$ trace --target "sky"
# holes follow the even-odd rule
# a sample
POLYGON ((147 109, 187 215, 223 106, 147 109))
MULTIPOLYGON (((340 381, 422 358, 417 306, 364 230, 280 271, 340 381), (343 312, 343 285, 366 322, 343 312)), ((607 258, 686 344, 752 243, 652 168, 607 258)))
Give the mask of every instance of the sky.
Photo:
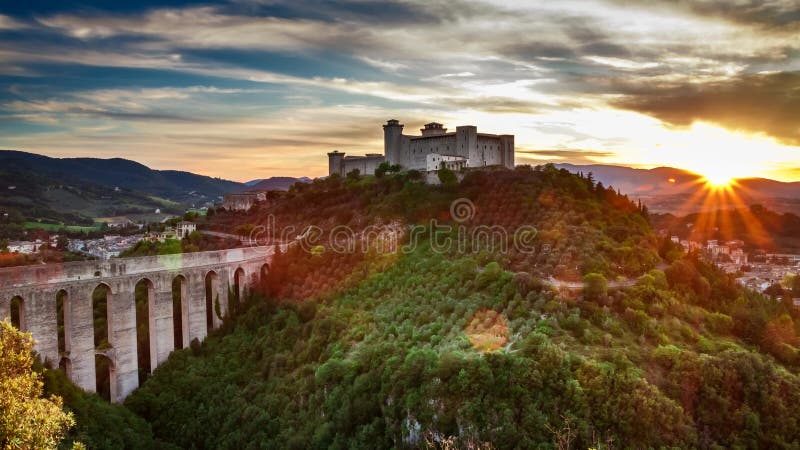
POLYGON ((455 0, 232 0, 227 2, 26 0, 0 3, 0 147, 58 156, 126 157, 159 169, 178 169, 241 181, 272 176, 327 176, 327 152, 335 149, 354 155, 383 151, 382 123, 398 118, 412 135, 426 122, 437 121, 452 129, 458 125, 475 124, 481 132, 516 134, 516 163, 616 164, 637 167, 669 166, 730 177, 761 176, 788 181, 800 181, 800 2, 793 0, 677 0, 669 3, 644 0, 477 1, 455 0))

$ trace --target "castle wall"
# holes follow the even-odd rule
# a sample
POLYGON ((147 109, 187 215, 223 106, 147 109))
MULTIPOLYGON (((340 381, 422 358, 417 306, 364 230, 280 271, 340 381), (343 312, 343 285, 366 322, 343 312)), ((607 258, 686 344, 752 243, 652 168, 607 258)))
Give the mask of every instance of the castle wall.
POLYGON ((470 161, 470 167, 476 167, 496 165, 502 165, 503 160, 502 155, 502 145, 499 137, 482 135, 477 135, 476 153, 479 158, 475 161, 470 161))
POLYGON ((515 166, 515 150, 514 135, 501 135, 499 136, 501 147, 501 152, 502 160, 501 164, 509 169, 513 169, 515 166))
POLYGON ((381 155, 379 156, 351 157, 342 159, 340 175, 345 176, 353 170, 358 169, 361 175, 374 175, 375 171, 381 163, 385 162, 385 157, 381 155))
POLYGON ((408 151, 408 163, 405 167, 409 169, 423 170, 427 170, 428 155, 432 154, 447 155, 454 155, 456 151, 456 136, 454 132, 437 136, 420 138, 409 138, 408 151))

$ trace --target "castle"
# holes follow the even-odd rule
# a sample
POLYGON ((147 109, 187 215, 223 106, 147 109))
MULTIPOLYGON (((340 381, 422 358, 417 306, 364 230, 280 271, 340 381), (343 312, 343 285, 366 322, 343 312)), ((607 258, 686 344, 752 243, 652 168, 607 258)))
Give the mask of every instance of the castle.
POLYGON ((398 165, 405 170, 416 170, 433 173, 443 167, 453 170, 491 166, 502 166, 513 169, 514 165, 514 135, 496 135, 477 132, 477 127, 469 125, 456 127, 456 131, 448 133, 442 124, 433 122, 425 125, 418 136, 403 134, 404 125, 393 119, 383 125, 384 135, 384 154, 368 154, 364 156, 348 156, 338 151, 328 153, 329 161, 329 175, 337 174, 344 176, 357 168, 360 174, 374 174, 379 165, 385 161, 392 165, 398 165))

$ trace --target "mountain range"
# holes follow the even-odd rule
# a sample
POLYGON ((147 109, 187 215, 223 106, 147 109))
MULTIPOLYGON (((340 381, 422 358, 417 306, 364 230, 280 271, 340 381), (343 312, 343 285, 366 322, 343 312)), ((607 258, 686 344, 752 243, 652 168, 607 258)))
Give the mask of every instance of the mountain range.
MULTIPOLYGON (((94 158, 55 158, 20 151, 0 150, 0 211, 18 211, 28 219, 88 223, 96 217, 154 212, 157 208, 163 212, 182 213, 188 207, 199 207, 218 201, 224 193, 251 190, 286 190, 295 182, 310 182, 311 178, 275 177, 252 180, 244 183, 174 170, 155 170, 137 162, 121 158, 104 159, 94 158)), ((738 179, 726 190, 710 191, 701 175, 684 170, 666 167, 643 169, 622 166, 557 164, 556 167, 575 173, 591 174, 594 179, 647 204, 651 212, 682 215, 719 209, 736 208, 760 204, 774 211, 800 213, 800 182, 783 182, 761 178, 738 179)))
POLYGON ((226 193, 255 189, 286 189, 299 179, 284 177, 274 177, 250 183, 243 183, 176 170, 155 170, 137 162, 121 158, 104 159, 94 158, 56 158, 20 151, 0 150, 0 211, 13 211, 30 220, 71 223, 91 223, 96 217, 154 213, 157 208, 163 213, 181 214, 189 207, 201 207, 217 201, 226 193))
POLYGON ((610 165, 584 165, 558 164, 555 166, 575 173, 592 174, 593 178, 607 186, 611 186, 635 199, 646 203, 650 211, 682 215, 719 209, 737 208, 760 204, 774 211, 800 213, 800 182, 783 182, 762 178, 747 178, 737 179, 726 188, 715 190, 709 188, 702 175, 680 169, 665 167, 642 169, 610 165))

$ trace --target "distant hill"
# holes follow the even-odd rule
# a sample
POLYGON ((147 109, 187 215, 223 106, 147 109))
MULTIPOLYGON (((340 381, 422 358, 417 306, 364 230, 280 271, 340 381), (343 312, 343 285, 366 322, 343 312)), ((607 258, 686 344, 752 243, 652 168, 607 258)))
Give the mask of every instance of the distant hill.
POLYGON ((712 239, 724 241, 741 240, 749 247, 774 252, 796 252, 800 247, 800 217, 791 213, 777 213, 761 206, 756 205, 746 208, 716 210, 689 214, 685 216, 676 216, 672 214, 651 214, 650 219, 655 230, 666 230, 668 235, 701 242, 712 239))
POLYGON ((244 184, 251 186, 247 189, 258 190, 288 190, 290 186, 298 182, 308 183, 312 180, 307 177, 296 178, 288 177, 272 177, 267 179, 257 180, 252 181, 244 184))
POLYGON ((33 172, 64 182, 85 182, 149 194, 177 202, 195 202, 204 198, 212 200, 226 192, 237 191, 245 188, 244 184, 232 181, 173 170, 155 170, 133 161, 120 158, 107 159, 89 158, 54 158, 30 153, 15 151, 0 151, 0 166, 6 172, 21 174, 33 172))
POLYGON ((651 211, 684 214, 721 209, 745 207, 755 204, 761 204, 775 211, 784 212, 800 213, 800 182, 783 182, 761 178, 752 178, 738 179, 730 192, 712 196, 713 201, 705 202, 707 196, 706 187, 702 176, 691 172, 675 168, 663 167, 648 169, 639 169, 621 166, 605 165, 585 165, 557 164, 556 167, 565 169, 574 173, 592 173, 593 177, 607 186, 612 186, 635 199, 640 199, 647 204, 651 211))
POLYGON ((252 185, 175 170, 155 170, 134 161, 120 158, 107 159, 89 158, 55 158, 20 151, 0 150, 0 212, 13 212, 15 217, 48 223, 89 224, 97 217, 129 215, 152 213, 158 208, 163 213, 182 213, 189 206, 200 206, 217 201, 223 194, 251 189, 286 189, 295 182, 309 180, 285 177, 277 177, 261 180, 252 185))

